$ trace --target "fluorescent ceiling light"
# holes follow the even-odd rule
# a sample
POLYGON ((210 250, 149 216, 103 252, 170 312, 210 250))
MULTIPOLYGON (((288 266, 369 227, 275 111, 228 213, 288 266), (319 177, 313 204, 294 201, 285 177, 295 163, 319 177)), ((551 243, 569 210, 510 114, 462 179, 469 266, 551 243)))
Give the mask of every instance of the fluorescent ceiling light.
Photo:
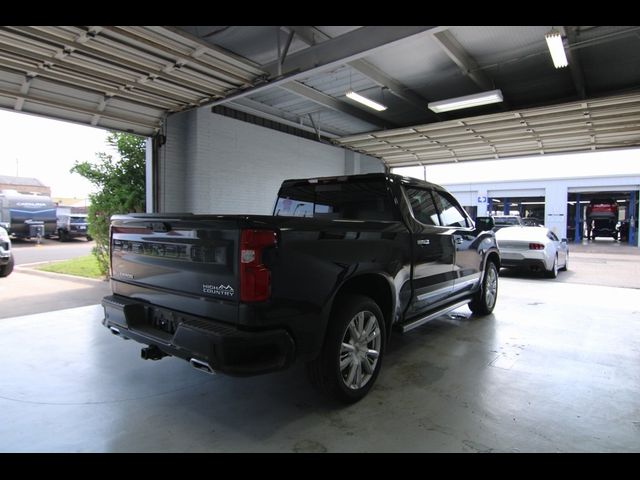
POLYGON ((546 34, 545 37, 555 68, 560 68, 565 67, 569 64, 565 52, 564 47, 560 33, 556 30, 552 30, 552 31, 546 34))
POLYGON ((369 99, 358 94, 352 91, 348 91, 346 94, 347 97, 364 105, 377 111, 383 111, 387 109, 387 107, 369 99))
POLYGON ((491 91, 439 101, 429 103, 428 108, 434 112, 437 113, 460 109, 468 108, 488 104, 502 102, 503 98, 501 91, 499 89, 491 91))

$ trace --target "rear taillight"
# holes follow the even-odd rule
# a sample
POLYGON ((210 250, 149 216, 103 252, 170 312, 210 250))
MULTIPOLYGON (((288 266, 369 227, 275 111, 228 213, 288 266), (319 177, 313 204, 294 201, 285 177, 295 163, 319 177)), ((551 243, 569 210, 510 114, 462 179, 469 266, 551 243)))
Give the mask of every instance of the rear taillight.
POLYGON ((544 245, 539 243, 529 243, 529 249, 532 250, 542 250, 544 249, 544 245))
POLYGON ((270 283, 270 272, 266 266, 262 263, 262 254, 264 249, 275 246, 276 242, 275 232, 267 230, 260 230, 246 229, 241 231, 240 240, 240 262, 239 266, 240 280, 240 300, 243 302, 252 302, 263 301, 269 298, 271 292, 270 283))

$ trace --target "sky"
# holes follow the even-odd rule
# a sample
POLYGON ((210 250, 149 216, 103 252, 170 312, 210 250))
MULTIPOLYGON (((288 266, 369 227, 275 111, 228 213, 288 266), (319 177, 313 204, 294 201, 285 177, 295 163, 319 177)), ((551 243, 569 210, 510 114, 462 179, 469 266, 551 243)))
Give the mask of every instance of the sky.
POLYGON ((76 161, 84 161, 97 162, 96 152, 103 152, 117 156, 117 152, 106 143, 108 132, 102 129, 39 117, 22 113, 0 110, 0 175, 32 177, 51 187, 52 197, 59 197, 84 199, 95 189, 90 183, 78 174, 69 172, 76 161))

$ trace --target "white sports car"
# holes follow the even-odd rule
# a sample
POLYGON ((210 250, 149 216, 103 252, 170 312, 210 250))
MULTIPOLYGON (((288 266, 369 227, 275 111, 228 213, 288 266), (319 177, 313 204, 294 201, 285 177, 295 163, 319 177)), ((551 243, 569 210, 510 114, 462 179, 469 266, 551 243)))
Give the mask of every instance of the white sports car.
POLYGON ((544 227, 514 226, 500 229, 495 233, 501 257, 501 266, 507 268, 521 268, 533 271, 541 271, 551 278, 556 278, 559 270, 566 270, 568 265, 568 247, 566 239, 559 240, 552 231, 544 227))

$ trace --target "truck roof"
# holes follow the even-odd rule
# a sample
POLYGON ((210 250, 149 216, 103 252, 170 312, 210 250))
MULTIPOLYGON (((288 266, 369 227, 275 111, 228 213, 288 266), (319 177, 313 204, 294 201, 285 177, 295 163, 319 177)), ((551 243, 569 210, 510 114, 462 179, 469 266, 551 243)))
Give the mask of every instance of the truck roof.
POLYGON ((344 175, 338 176, 318 177, 299 179, 287 179, 283 181, 283 185, 315 183, 323 183, 342 182, 382 180, 387 182, 396 181, 406 185, 418 187, 429 187, 444 190, 440 185, 415 178, 389 173, 369 173, 367 174, 344 175))

